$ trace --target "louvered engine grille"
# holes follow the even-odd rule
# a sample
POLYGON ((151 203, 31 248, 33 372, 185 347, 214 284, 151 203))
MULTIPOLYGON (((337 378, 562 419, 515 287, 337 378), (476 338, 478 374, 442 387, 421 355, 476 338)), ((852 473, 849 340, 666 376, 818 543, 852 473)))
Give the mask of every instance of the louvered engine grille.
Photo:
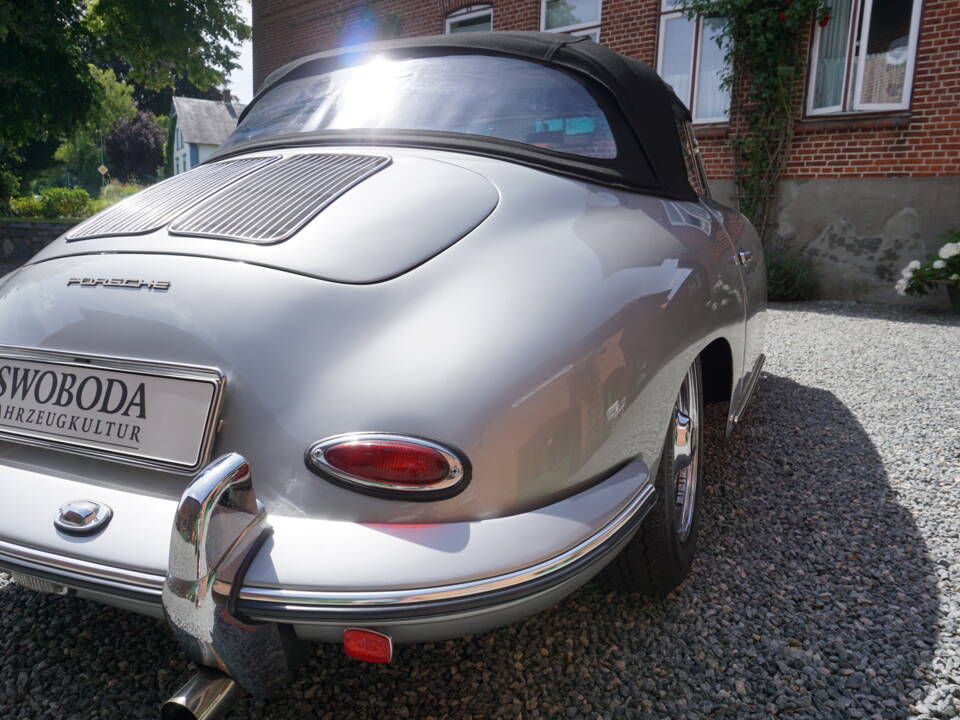
POLYGON ((116 235, 141 234, 159 229, 184 212, 236 180, 277 160, 277 156, 229 160, 203 165, 152 186, 114 205, 77 226, 66 235, 69 241, 116 235))
POLYGON ((390 164, 389 157, 342 154, 303 154, 288 157, 268 168, 237 182, 229 188, 210 197, 171 226, 170 233, 237 240, 261 244, 275 243, 291 237, 323 209, 348 189, 390 164))

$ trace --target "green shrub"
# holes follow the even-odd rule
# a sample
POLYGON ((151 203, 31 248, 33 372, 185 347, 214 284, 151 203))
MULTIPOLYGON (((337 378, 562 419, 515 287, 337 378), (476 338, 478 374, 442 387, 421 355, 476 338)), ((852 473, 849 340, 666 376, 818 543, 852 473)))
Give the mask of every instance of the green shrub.
POLYGON ((923 296, 939 285, 960 290, 960 229, 949 229, 937 237, 945 241, 938 251, 937 256, 931 257, 925 261, 913 260, 902 270, 901 279, 896 283, 895 288, 899 295, 923 296))
POLYGON ((6 170, 0 170, 0 209, 2 209, 19 190, 20 182, 20 178, 10 171, 6 170))
POLYGON ((767 251, 766 260, 769 300, 789 302, 813 300, 817 297, 818 284, 816 271, 811 261, 792 249, 779 248, 767 251))
POLYGON ((42 206, 42 213, 44 217, 51 218, 65 217, 72 218, 84 217, 91 212, 91 200, 87 191, 81 188, 48 188, 41 192, 42 206))
POLYGON ((40 217, 43 213, 43 202, 38 196, 27 196, 26 197, 12 198, 9 202, 11 213, 17 217, 40 217))
POLYGON ((106 185, 102 190, 99 197, 93 202, 92 211, 99 212, 106 208, 123 199, 142 190, 144 186, 133 184, 125 184, 114 181, 106 185))

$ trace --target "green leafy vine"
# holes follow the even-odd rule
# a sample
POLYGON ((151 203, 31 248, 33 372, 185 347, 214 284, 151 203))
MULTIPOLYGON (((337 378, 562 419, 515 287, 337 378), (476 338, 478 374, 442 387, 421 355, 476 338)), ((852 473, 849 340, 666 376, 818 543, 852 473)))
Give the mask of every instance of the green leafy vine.
POLYGON ((725 54, 727 70, 722 79, 723 85, 730 90, 731 144, 740 209, 754 224, 762 237, 766 236, 773 199, 786 164, 794 130, 794 94, 802 74, 806 56, 801 40, 812 18, 824 26, 830 21, 830 7, 822 0, 680 0, 679 4, 689 17, 723 18, 724 24, 716 40, 725 54))

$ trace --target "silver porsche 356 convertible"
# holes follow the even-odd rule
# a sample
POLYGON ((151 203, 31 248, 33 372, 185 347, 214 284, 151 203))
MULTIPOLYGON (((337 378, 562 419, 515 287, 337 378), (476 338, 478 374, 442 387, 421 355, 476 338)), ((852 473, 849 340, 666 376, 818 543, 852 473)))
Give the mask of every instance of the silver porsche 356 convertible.
POLYGON ((651 69, 580 37, 533 33, 475 33, 360 46, 303 58, 270 75, 229 139, 208 162, 139 193, 74 227, 0 284, 0 489, 9 511, 0 522, 0 563, 23 586, 84 597, 163 617, 202 672, 166 708, 167 717, 208 717, 241 690, 264 696, 290 675, 303 641, 338 642, 355 658, 389 661, 394 644, 458 636, 510 623, 555 603, 603 569, 624 589, 663 594, 684 579, 693 557, 702 489, 703 404, 729 401, 728 431, 735 425, 759 377, 766 291, 762 253, 755 230, 741 215, 711 200, 685 108, 651 69))

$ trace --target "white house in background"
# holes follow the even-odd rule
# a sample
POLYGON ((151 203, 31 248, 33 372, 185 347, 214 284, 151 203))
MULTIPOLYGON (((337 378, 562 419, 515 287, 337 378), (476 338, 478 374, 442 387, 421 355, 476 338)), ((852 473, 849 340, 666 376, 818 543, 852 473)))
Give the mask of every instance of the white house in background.
POLYGON ((207 159, 235 128, 240 114, 245 106, 227 99, 223 101, 178 97, 174 97, 171 115, 175 122, 173 160, 173 173, 177 174, 189 170, 207 159))

